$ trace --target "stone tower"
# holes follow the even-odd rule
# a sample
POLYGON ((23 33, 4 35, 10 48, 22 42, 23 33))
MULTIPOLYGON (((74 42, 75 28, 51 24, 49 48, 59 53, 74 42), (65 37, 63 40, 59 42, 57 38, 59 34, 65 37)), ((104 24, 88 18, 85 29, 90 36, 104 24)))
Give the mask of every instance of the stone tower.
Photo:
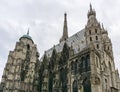
POLYGON ((37 50, 36 43, 35 45, 32 39, 29 35, 29 30, 27 34, 28 35, 23 35, 16 44, 14 51, 10 51, 6 65, 4 69, 3 76, 2 75, 2 80, 3 92, 33 92, 35 89, 35 84, 34 86, 35 78, 36 66, 39 60, 38 61, 39 54, 37 50))
POLYGON ((90 10, 88 12, 88 19, 87 24, 85 28, 86 32, 85 33, 87 45, 94 45, 95 48, 99 50, 101 50, 103 48, 102 43, 102 33, 100 24, 97 20, 96 18, 96 14, 95 10, 92 9, 92 5, 90 3, 90 10))
POLYGON ((101 92, 110 92, 108 91, 115 92, 113 91, 118 92, 118 87, 115 85, 120 85, 117 81, 119 81, 119 77, 117 80, 114 76, 117 76, 116 73, 113 54, 112 48, 112 44, 110 38, 108 37, 108 33, 105 29, 102 23, 102 28, 101 26, 99 22, 98 22, 96 18, 96 14, 95 10, 93 10, 91 3, 90 5, 90 10, 88 12, 88 18, 87 25, 85 27, 85 32, 86 42, 87 46, 91 49, 90 56, 91 72, 90 76, 91 74, 91 91, 94 92, 96 91, 101 92))

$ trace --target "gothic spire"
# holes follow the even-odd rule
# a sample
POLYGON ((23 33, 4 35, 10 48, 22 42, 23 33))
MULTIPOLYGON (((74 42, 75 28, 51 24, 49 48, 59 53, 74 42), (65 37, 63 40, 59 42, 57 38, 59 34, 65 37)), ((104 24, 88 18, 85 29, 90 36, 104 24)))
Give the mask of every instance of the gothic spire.
POLYGON ((68 32, 67 28, 68 30, 67 25, 67 14, 65 12, 64 17, 64 23, 63 32, 63 36, 65 36, 65 38, 68 38, 68 32))
POLYGON ((92 6, 90 2, 90 11, 92 11, 92 6))
POLYGON ((67 20, 67 14, 65 12, 64 17, 64 21, 63 30, 63 34, 61 40, 60 38, 60 42, 66 40, 68 37, 68 33, 67 20))
POLYGON ((97 21, 96 14, 95 10, 93 9, 91 4, 90 3, 90 8, 87 15, 88 19, 86 28, 87 27, 95 26, 99 26, 100 28, 100 23, 97 21))
POLYGON ((90 10, 88 12, 88 18, 92 15, 96 16, 96 14, 95 9, 94 11, 90 2, 90 10))

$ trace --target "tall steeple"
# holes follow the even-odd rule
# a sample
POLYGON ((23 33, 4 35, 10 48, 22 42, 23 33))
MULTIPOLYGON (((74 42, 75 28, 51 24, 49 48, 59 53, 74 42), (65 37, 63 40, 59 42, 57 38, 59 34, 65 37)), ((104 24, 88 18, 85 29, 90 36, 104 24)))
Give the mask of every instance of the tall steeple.
POLYGON ((66 38, 68 38, 68 34, 67 21, 67 14, 65 12, 64 17, 64 23, 63 32, 63 36, 66 38))
POLYGON ((65 12, 64 17, 64 21, 63 30, 63 34, 61 40, 60 38, 60 42, 61 42, 67 39, 68 37, 68 33, 67 20, 67 14, 65 12))

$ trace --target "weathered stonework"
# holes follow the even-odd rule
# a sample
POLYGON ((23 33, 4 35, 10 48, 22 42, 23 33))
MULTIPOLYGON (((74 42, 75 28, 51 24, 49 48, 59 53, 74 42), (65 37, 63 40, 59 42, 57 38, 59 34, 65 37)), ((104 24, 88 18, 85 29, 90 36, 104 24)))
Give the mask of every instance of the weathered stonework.
POLYGON ((14 51, 10 51, 8 58, 8 60, 6 66, 5 66, 2 78, 2 86, 4 87, 3 92, 33 92, 34 87, 33 85, 35 78, 36 68, 36 64, 40 61, 38 60, 39 54, 37 51, 36 45, 34 43, 29 35, 27 34, 20 38, 19 42, 17 42, 15 47, 14 51))
POLYGON ((96 17, 96 13, 94 9, 93 11, 91 4, 90 6, 90 10, 88 12, 88 19, 87 24, 86 24, 84 29, 78 32, 72 36, 68 38, 67 19, 67 15, 65 14, 63 31, 63 35, 61 39, 60 38, 60 43, 56 45, 52 48, 46 51, 45 52, 45 53, 39 61, 39 53, 37 52, 37 48, 29 34, 25 35, 20 38, 19 42, 17 42, 14 51, 10 51, 8 58, 8 60, 4 70, 1 83, 3 87, 3 92, 120 92, 120 80, 118 70, 115 69, 114 58, 113 56, 112 45, 110 38, 108 37, 108 33, 101 24, 97 21, 96 17))

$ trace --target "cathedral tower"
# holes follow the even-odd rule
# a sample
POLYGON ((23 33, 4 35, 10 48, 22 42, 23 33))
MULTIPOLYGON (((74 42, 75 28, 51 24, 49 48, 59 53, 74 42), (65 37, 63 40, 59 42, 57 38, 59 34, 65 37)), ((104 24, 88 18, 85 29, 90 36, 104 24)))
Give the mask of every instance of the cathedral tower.
POLYGON ((95 10, 93 10, 91 3, 90 5, 90 10, 88 12, 88 16, 87 14, 88 19, 87 24, 85 28, 86 32, 85 33, 87 45, 91 45, 90 44, 94 46, 94 48, 98 49, 99 50, 103 49, 102 48, 102 43, 101 45, 102 41, 101 28, 100 24, 97 20, 96 18, 96 14, 95 10))
POLYGON ((32 39, 30 35, 29 37, 29 29, 27 35, 23 35, 16 44, 14 51, 10 51, 8 58, 7 63, 4 70, 2 78, 3 92, 33 92, 33 91, 35 88, 35 86, 33 86, 35 81, 35 77, 36 65, 37 64, 39 60, 38 61, 39 54, 37 50, 36 43, 35 45, 32 39))

